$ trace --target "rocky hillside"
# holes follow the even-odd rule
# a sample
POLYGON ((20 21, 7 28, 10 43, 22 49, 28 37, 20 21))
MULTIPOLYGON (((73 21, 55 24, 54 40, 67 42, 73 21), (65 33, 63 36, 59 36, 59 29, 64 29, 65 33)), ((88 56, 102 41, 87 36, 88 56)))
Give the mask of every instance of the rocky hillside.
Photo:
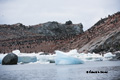
POLYGON ((57 41, 55 40, 64 40, 68 38, 72 38, 70 37, 73 36, 78 35, 83 33, 83 26, 80 22, 80 24, 72 24, 72 22, 70 21, 68 21, 64 24, 63 24, 56 22, 52 21, 54 22, 49 22, 45 23, 32 26, 26 26, 20 23, 15 24, 11 25, 0 25, 0 53, 12 52, 10 51, 17 49, 18 49, 24 52, 38 52, 42 51, 47 52, 45 51, 50 52, 48 51, 53 52, 54 48, 53 50, 49 50, 54 43, 54 47, 57 41), (50 45, 45 45, 48 44, 50 45), (37 46, 38 44, 38 48, 37 46))
POLYGON ((72 24, 72 22, 71 21, 67 21, 65 24, 61 24, 57 22, 49 22, 37 25, 31 26, 25 26, 19 23, 20 24, 8 25, 0 25, 0 53, 3 53, 10 52, 13 50, 18 49, 22 52, 27 52, 29 53, 34 52, 38 52, 42 51, 48 53, 53 53, 55 49, 56 50, 68 51, 72 49, 78 49, 79 52, 95 52, 97 53, 102 52, 106 52, 110 51, 112 52, 120 50, 120 12, 118 12, 112 15, 108 15, 108 17, 100 20, 89 29, 84 32, 83 29, 83 27, 81 23, 79 24, 72 24))
MULTIPOLYGON (((27 37, 40 36, 55 36, 70 35, 77 35, 83 33, 83 26, 80 22, 80 24, 74 24, 70 23, 72 24, 67 24, 67 22, 65 24, 61 24, 57 22, 56 22, 52 21, 54 22, 49 22, 37 25, 31 26, 26 26, 20 23, 15 24, 11 25, 0 25, 0 40, 5 40, 15 38, 27 37)), ((70 22, 72 21, 67 21, 69 22, 70 22)))
POLYGON ((81 51, 96 52, 96 53, 103 52, 110 52, 108 51, 112 52, 120 50, 120 12, 118 12, 110 16, 109 14, 108 17, 100 20, 101 21, 99 21, 92 27, 85 32, 83 36, 85 36, 86 34, 88 41, 88 43, 86 40, 86 44, 82 45, 84 46, 79 46, 79 50, 81 53, 81 51))

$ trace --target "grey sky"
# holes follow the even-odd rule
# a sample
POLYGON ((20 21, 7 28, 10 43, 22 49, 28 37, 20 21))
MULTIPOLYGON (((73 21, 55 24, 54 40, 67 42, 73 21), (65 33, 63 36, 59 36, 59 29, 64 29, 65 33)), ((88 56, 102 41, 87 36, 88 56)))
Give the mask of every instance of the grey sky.
POLYGON ((119 7, 120 0, 0 0, 0 24, 9 24, 22 23, 26 25, 33 25, 50 21, 57 21, 61 23, 65 23, 65 21, 70 20, 72 20, 74 24, 78 23, 82 23, 84 27, 84 31, 85 30, 89 28, 93 25, 101 18, 107 17, 108 14, 112 14, 117 12, 120 11, 120 5, 119 7))

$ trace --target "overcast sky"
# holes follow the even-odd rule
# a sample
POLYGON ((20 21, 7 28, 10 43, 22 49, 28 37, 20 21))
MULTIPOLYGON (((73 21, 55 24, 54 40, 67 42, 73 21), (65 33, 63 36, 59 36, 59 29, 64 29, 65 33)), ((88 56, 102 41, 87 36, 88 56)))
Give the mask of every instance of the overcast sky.
POLYGON ((109 13, 110 15, 119 11, 120 11, 120 0, 0 0, 0 24, 9 24, 22 23, 26 25, 33 25, 41 23, 44 23, 50 21, 56 21, 61 23, 65 23, 67 20, 71 20, 72 22, 76 24, 77 23, 82 23, 84 27, 84 31, 85 30, 89 28, 93 25, 99 20, 102 18, 107 17, 109 13))

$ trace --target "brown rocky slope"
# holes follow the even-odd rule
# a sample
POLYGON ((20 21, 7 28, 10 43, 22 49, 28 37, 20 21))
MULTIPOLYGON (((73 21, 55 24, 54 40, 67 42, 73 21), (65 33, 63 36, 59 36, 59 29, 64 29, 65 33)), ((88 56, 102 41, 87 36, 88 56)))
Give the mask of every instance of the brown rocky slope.
POLYGON ((23 25, 22 24, 8 25, 1 25, 0 28, 3 28, 1 29, 0 30, 0 53, 3 53, 10 52, 13 50, 18 49, 22 52, 26 52, 29 53, 34 52, 38 52, 42 51, 44 52, 53 53, 55 49, 56 50, 68 51, 72 49, 76 49, 80 52, 86 51, 89 52, 97 52, 95 53, 111 51, 112 52, 120 50, 120 12, 117 12, 116 14, 110 15, 106 18, 100 20, 93 26, 89 29, 84 32, 83 32, 81 24, 60 24, 55 22, 51 23, 39 24, 40 25, 31 26, 27 27, 23 25), (49 30, 51 31, 46 31, 46 29, 49 29, 48 25, 55 27, 49 30), (9 30, 7 32, 3 27, 7 29, 9 30), (18 34, 16 31, 16 29, 20 32, 18 34), (12 32, 11 29, 8 28, 12 28, 12 32), (60 27, 57 26, 59 25, 60 27), (11 26, 13 27, 8 27, 11 26), (42 25, 42 30, 41 28, 42 25), (17 25, 17 29, 16 26, 17 25), (4 32, 2 31, 4 30, 4 32), (34 27, 36 28, 33 28, 34 27), (43 28, 44 27, 46 28, 43 28), (6 34, 5 32, 6 31, 6 34), (10 35, 11 34, 13 35, 10 35), (48 35, 49 34, 51 35, 48 35))
POLYGON ((63 24, 53 21, 54 22, 49 22, 45 23, 32 26, 26 26, 20 23, 11 25, 0 25, 0 53, 7 53, 12 51, 13 50, 19 49, 21 52, 25 52, 29 53, 34 52, 41 52, 39 51, 48 52, 54 52, 55 48, 56 50, 58 45, 59 47, 59 42, 61 45, 61 41, 63 42, 67 40, 76 35, 82 34, 83 32, 83 27, 81 23, 79 24, 72 24, 72 22, 70 21, 68 21, 64 24, 63 24))

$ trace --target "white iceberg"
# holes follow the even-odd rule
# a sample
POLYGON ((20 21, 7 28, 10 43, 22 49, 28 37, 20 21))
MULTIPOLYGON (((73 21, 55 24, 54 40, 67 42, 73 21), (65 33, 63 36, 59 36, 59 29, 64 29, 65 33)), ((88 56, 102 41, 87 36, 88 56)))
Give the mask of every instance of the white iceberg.
POLYGON ((65 53, 60 51, 55 51, 56 53, 55 63, 56 65, 61 64, 81 64, 85 62, 83 61, 78 58, 77 58, 63 54, 65 53))
POLYGON ((76 49, 72 49, 74 50, 70 50, 69 52, 66 52, 66 56, 67 55, 75 57, 79 57, 79 54, 76 49))
POLYGON ((12 53, 16 54, 16 55, 20 54, 20 50, 13 50, 12 53))
POLYGON ((111 52, 107 52, 109 53, 104 54, 105 59, 106 58, 113 57, 114 56, 111 52))
POLYGON ((55 55, 36 55, 37 59, 37 61, 41 62, 42 63, 49 63, 47 62, 51 63, 54 63, 55 61, 54 62, 55 55))
POLYGON ((89 54, 84 53, 80 53, 79 56, 79 58, 83 60, 84 61, 103 61, 103 59, 102 55, 93 53, 87 53, 89 54))
POLYGON ((107 52, 109 53, 104 54, 104 58, 107 60, 108 60, 112 59, 115 55, 114 56, 111 52, 107 52))

